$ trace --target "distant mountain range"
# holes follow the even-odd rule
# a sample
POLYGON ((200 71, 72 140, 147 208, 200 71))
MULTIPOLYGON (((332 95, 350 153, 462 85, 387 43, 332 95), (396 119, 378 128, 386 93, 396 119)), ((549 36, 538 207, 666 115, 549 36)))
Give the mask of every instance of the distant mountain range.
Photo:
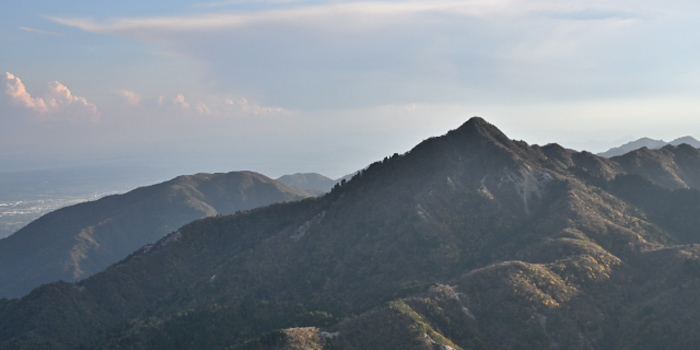
POLYGON ((332 188, 338 181, 316 173, 294 173, 296 174, 287 175, 277 178, 277 180, 287 185, 296 187, 315 194, 321 194, 330 191, 332 188))
MULTIPOLYGON (((700 344, 700 211, 700 150, 687 145, 666 146, 656 151, 644 148, 608 159, 586 152, 572 152, 557 145, 538 146, 512 140, 482 118, 473 118, 441 137, 427 139, 405 154, 391 156, 364 169, 323 196, 196 220, 135 252, 100 273, 76 283, 55 282, 38 287, 22 299, 0 300, 0 348, 5 349, 333 349, 694 349, 700 344)), ((148 213, 155 202, 139 209, 148 213)))
POLYGON ((0 297, 20 297, 41 284, 61 280, 76 281, 89 276, 124 258, 130 253, 148 243, 153 243, 192 220, 208 216, 227 214, 277 202, 297 200, 311 196, 311 194, 253 172, 233 172, 225 174, 201 174, 179 177, 160 184, 139 188, 122 195, 111 195, 95 201, 83 203, 57 210, 41 217, 0 242, 0 297))
POLYGON ((652 150, 661 148, 667 145, 677 146, 683 144, 687 144, 695 148, 700 148, 700 142, 689 135, 684 137, 678 138, 670 142, 666 142, 662 140, 656 140, 645 137, 637 140, 626 143, 621 146, 613 148, 605 152, 598 153, 599 156, 610 158, 616 156, 622 155, 631 151, 645 147, 652 150))
MULTIPOLYGON (((125 192, 148 183, 155 183, 155 175, 148 176, 146 170, 135 168, 123 168, 109 167, 104 169, 93 167, 53 169, 5 173, 0 173, 0 239, 10 235, 46 213, 71 205, 97 199, 107 195, 125 192)), ((291 186, 301 188, 313 195, 319 195, 329 191, 337 183, 343 179, 333 180, 322 175, 314 173, 299 173, 283 176, 276 180, 291 186)))
POLYGON ((331 191, 334 186, 349 180, 359 172, 355 172, 334 180, 325 176, 315 173, 297 173, 290 175, 285 175, 277 179, 279 181, 288 185, 300 188, 310 193, 318 195, 331 191))
POLYGON ((3 165, 0 174, 0 238, 6 237, 22 228, 32 221, 47 213, 66 206, 97 199, 110 194, 123 193, 137 187, 162 181, 160 171, 132 166, 91 166, 73 167, 7 172, 3 165))

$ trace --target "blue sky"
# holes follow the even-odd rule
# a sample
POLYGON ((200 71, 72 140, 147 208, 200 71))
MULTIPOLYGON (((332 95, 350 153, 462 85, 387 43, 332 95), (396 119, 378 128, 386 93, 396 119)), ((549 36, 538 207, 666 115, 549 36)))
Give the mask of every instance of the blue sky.
POLYGON ((667 140, 686 135, 700 136, 700 32, 699 3, 687 0, 665 1, 476 0, 472 1, 244 1, 5 1, 0 16, 0 72, 4 81, 0 104, 0 160, 5 164, 0 171, 94 162, 114 163, 129 162, 176 165, 179 172, 253 170, 277 177, 283 173, 317 171, 336 178, 392 153, 406 151, 425 138, 445 133, 476 114, 487 119, 513 138, 541 144, 556 142, 571 148, 601 151, 622 141, 644 136, 667 140))

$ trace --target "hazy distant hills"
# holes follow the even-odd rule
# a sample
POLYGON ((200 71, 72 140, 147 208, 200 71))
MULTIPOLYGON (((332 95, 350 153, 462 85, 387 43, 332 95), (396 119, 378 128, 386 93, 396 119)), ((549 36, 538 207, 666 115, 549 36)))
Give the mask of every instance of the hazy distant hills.
POLYGON ((666 142, 662 140, 656 140, 648 138, 643 138, 623 144, 623 145, 598 154, 600 156, 608 158, 625 154, 631 151, 643 148, 645 147, 652 150, 661 148, 667 145, 677 146, 683 144, 687 144, 695 148, 700 148, 700 142, 689 135, 684 137, 678 138, 670 142, 666 142))
POLYGON ((608 159, 586 152, 571 152, 557 145, 538 146, 512 140, 481 118, 474 118, 446 135, 425 140, 410 151, 373 164, 324 196, 194 221, 93 276, 77 283, 52 283, 37 288, 22 299, 0 300, 0 349, 50 348, 63 349, 392 349, 690 349, 700 346, 700 245, 700 193, 694 173, 700 173, 700 150, 687 146, 667 146, 608 159))
POLYGON ((143 185, 162 181, 160 171, 132 166, 84 166, 80 167, 73 167, 5 172, 6 168, 0 168, 0 239, 8 236, 44 214, 66 206, 97 199, 110 194, 122 193, 143 185))
POLYGON ((122 195, 112 195, 101 199, 56 210, 34 221, 11 236, 0 240, 0 297, 15 297, 22 296, 41 284, 58 280, 75 281, 91 275, 124 258, 130 253, 148 243, 152 243, 194 219, 221 214, 230 214, 238 211, 282 201, 298 200, 309 196, 306 192, 252 172, 233 172, 225 174, 200 174, 189 176, 181 176, 163 183, 137 189, 122 195))
POLYGON ((276 179, 276 180, 288 185, 296 187, 317 194, 321 194, 330 191, 337 181, 316 173, 296 173, 289 175, 285 175, 276 179))
POLYGON ((355 172, 334 180, 322 175, 315 173, 298 173, 290 175, 285 175, 277 179, 279 181, 288 185, 300 188, 310 193, 318 195, 328 192, 337 184, 339 184, 343 181, 348 181, 358 172, 355 172))

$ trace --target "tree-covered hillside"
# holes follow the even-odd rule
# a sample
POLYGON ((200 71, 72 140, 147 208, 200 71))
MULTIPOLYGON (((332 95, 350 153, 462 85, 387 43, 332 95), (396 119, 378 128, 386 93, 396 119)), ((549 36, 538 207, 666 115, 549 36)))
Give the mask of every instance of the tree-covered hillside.
POLYGON ((34 221, 11 236, 0 240, 0 297, 21 297, 41 284, 60 280, 77 281, 101 271, 146 244, 153 243, 190 221, 207 216, 226 214, 282 201, 298 200, 310 196, 306 191, 286 185, 253 172, 232 172, 225 174, 199 174, 179 177, 163 183, 137 189, 122 195, 113 195, 91 202, 83 203, 54 211, 34 221))
MULTIPOLYGON (((0 348, 188 349, 494 349, 685 349, 700 346, 700 295, 695 291, 700 282, 700 238, 689 224, 675 224, 668 213, 687 216, 700 211, 698 191, 664 186, 667 182, 644 177, 645 171, 629 175, 625 165, 587 153, 572 153, 556 145, 534 146, 511 140, 483 119, 474 118, 444 136, 425 140, 408 153, 389 157, 372 165, 324 196, 194 221, 152 245, 147 245, 103 272, 76 284, 58 283, 41 286, 22 299, 0 302, 0 348), (661 206, 648 196, 663 199, 661 206)), ((649 158, 676 163, 678 171, 689 173, 693 163, 655 156, 649 158)))

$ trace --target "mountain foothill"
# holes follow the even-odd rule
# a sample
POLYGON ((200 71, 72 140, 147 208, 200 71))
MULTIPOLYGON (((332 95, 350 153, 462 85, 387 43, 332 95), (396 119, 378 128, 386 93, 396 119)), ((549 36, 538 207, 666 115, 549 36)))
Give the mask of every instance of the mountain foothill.
MULTIPOLYGON (((395 154, 358 172, 351 180, 334 185, 328 194, 241 211, 231 215, 212 215, 188 223, 90 277, 74 283, 58 282, 42 285, 20 299, 0 300, 0 349, 14 349, 466 349, 688 349, 700 347, 700 244, 700 151, 688 145, 669 145, 657 150, 644 148, 610 158, 568 150, 556 144, 540 146, 512 140, 486 121, 476 116, 443 136, 427 139, 405 154, 395 154)), ((207 206, 191 204, 203 212, 207 206)))

